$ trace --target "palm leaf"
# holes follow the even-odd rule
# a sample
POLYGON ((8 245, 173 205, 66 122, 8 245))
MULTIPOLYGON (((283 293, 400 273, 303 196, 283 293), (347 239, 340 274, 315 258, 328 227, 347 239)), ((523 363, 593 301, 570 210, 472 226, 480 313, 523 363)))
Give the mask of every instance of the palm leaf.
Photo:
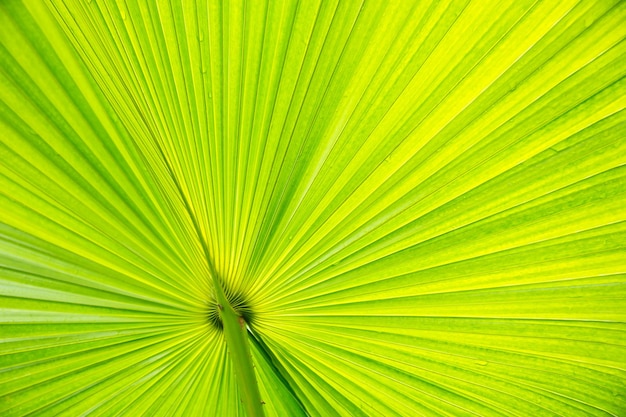
POLYGON ((304 415, 507 415, 623 415, 626 411, 626 168, 626 25, 626 3, 617 1, 459 1, 197 2, 29 1, 7 0, 0 3, 0 409, 2 416, 49 415, 304 415), (242 324, 239 342, 229 338, 239 319, 242 324), (246 389, 259 390, 264 406, 258 405, 246 389), (250 355, 253 368, 240 362, 250 355))

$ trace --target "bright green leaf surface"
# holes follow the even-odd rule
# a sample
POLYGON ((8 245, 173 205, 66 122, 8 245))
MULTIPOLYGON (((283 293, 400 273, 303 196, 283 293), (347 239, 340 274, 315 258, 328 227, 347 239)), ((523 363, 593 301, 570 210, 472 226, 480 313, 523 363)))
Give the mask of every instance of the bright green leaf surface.
POLYGON ((0 2, 0 415, 245 416, 252 409, 245 391, 259 389, 266 416, 477 416, 626 415, 626 3, 615 0, 577 1, 203 1, 7 0, 0 2), (221 329, 247 320, 236 341, 221 329), (233 315, 222 323, 218 306, 225 298, 233 315))

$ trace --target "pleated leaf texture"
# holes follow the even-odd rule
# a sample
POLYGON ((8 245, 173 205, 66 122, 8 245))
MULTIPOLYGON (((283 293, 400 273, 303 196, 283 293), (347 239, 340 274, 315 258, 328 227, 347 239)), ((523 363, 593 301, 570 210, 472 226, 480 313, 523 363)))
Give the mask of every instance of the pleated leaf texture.
POLYGON ((0 2, 0 400, 1 416, 246 416, 248 412, 234 365, 240 356, 226 339, 216 282, 239 317, 249 351, 265 416, 625 416, 626 402, 626 1, 399 0, 223 1, 4 0, 0 2))

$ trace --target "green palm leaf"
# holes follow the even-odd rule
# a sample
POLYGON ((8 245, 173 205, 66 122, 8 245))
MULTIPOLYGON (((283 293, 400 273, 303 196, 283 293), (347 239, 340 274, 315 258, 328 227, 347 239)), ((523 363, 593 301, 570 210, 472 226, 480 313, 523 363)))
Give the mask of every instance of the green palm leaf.
POLYGON ((508 416, 626 414, 626 88, 626 3, 618 1, 411 1, 149 2, 5 0, 0 5, 0 409, 2 416, 48 415, 325 416, 503 415, 508 416))

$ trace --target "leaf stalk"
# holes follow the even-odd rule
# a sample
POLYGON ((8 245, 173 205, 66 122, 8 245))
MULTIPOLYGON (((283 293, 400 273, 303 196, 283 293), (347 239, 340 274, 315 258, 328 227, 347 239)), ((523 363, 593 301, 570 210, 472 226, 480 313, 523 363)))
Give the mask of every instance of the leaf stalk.
POLYGON ((264 417, 263 403, 261 399, 250 350, 248 337, 247 324, 243 316, 237 313, 231 305, 228 300, 221 285, 216 283, 215 288, 219 311, 222 321, 225 338, 242 398, 248 417, 264 417))

